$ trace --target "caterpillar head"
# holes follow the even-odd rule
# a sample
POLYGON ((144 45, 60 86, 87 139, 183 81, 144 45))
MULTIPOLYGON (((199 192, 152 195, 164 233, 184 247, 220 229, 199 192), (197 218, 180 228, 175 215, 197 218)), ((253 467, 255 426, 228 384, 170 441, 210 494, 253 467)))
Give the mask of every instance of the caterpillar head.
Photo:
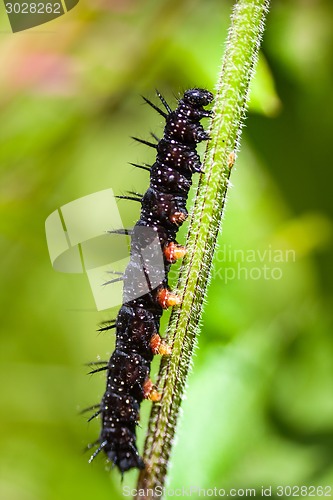
POLYGON ((188 89, 184 94, 184 98, 183 96, 184 101, 193 106, 197 107, 201 106, 205 106, 211 103, 213 99, 213 94, 207 90, 198 88, 188 89))

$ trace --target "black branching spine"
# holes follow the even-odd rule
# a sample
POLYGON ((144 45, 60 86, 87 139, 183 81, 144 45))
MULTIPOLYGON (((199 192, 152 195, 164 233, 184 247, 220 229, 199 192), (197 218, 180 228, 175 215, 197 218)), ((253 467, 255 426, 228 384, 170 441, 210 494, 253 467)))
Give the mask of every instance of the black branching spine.
POLYGON ((159 323, 164 308, 179 304, 179 297, 171 292, 168 286, 168 274, 171 264, 185 255, 185 249, 176 242, 175 235, 187 216, 186 203, 193 173, 201 171, 201 162, 196 150, 196 144, 210 138, 200 123, 200 119, 211 116, 211 112, 203 108, 213 100, 213 95, 207 90, 195 88, 186 91, 173 112, 161 95, 158 95, 166 111, 162 110, 145 98, 145 101, 163 116, 166 121, 163 138, 156 144, 139 141, 157 148, 156 162, 150 167, 150 184, 141 201, 141 216, 131 232, 131 242, 130 261, 123 275, 124 286, 123 303, 115 322, 110 327, 116 329, 116 346, 107 366, 107 386, 99 409, 94 415, 101 414, 102 427, 97 448, 91 460, 103 449, 109 459, 122 473, 132 468, 142 469, 145 465, 137 450, 136 441, 136 429, 139 419, 140 403, 144 398, 158 401, 160 397, 149 378, 151 362, 155 354, 168 355, 170 352, 159 336, 159 323), (154 266, 159 252, 161 256, 162 266, 154 266), (157 247, 152 244, 154 238, 158 242, 157 247))

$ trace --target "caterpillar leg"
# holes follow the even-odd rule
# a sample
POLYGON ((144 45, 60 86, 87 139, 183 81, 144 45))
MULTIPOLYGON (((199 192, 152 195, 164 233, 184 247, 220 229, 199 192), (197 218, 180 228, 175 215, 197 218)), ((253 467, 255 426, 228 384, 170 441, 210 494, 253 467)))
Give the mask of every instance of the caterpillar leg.
POLYGON ((228 164, 227 162, 229 170, 231 170, 231 169, 234 165, 236 158, 236 156, 235 151, 231 151, 228 156, 228 164))
POLYGON ((186 247, 180 245, 174 242, 169 242, 164 248, 164 255, 168 262, 173 263, 174 263, 179 259, 183 258, 186 253, 186 247))
POLYGON ((162 356, 166 355, 170 355, 172 351, 170 346, 167 345, 162 339, 159 334, 155 333, 152 337, 150 341, 150 345, 153 353, 156 354, 162 355, 162 356))
POLYGON ((176 306, 181 304, 181 297, 177 294, 172 292, 167 288, 161 288, 157 293, 157 300, 160 305, 163 309, 166 309, 170 307, 176 306))
POLYGON ((180 212, 176 212, 170 216, 170 221, 176 225, 179 226, 186 220, 187 216, 187 214, 179 211, 180 212))
POLYGON ((143 386, 143 390, 144 398, 156 402, 160 401, 162 394, 157 391, 156 386, 152 383, 151 379, 147 379, 144 384, 143 386))

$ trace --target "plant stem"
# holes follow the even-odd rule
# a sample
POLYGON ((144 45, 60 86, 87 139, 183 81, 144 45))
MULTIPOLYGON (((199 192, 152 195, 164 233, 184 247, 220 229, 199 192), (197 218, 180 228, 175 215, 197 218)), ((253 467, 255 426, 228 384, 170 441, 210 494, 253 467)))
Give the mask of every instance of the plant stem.
MULTIPOLYGON (((172 348, 171 356, 162 359, 157 385, 162 393, 161 402, 152 408, 144 453, 146 468, 139 476, 138 489, 154 489, 158 486, 164 486, 181 403, 197 335, 212 263, 212 259, 217 238, 220 229, 230 173, 239 145, 242 125, 245 115, 250 80, 253 76, 264 26, 265 16, 268 10, 269 0, 239 0, 234 6, 226 48, 218 81, 210 131, 211 139, 208 144, 203 165, 204 172, 201 176, 187 236, 187 253, 182 265, 178 285, 178 292, 182 297, 182 305, 172 312, 168 332, 168 341, 172 348)), ((148 492, 146 497, 139 496, 136 498, 151 498, 148 492)))

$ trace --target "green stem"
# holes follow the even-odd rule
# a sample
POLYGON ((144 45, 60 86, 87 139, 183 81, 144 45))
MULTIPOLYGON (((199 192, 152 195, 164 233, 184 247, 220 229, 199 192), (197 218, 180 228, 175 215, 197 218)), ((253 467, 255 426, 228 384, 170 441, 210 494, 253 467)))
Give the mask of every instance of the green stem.
MULTIPOLYGON (((266 16, 270 0, 239 0, 234 7, 226 48, 218 81, 214 109, 214 116, 211 123, 210 133, 211 139, 208 144, 203 165, 204 173, 200 179, 196 199, 189 226, 187 241, 187 255, 183 262, 178 283, 178 291, 182 298, 182 305, 172 313, 168 331, 168 341, 172 348, 171 356, 162 360, 157 384, 162 393, 161 404, 155 404, 152 409, 144 453, 146 468, 139 476, 138 488, 154 490, 158 486, 164 486, 181 403, 194 348, 211 268, 213 254, 221 224, 231 168, 239 143, 248 97, 249 83, 253 76, 266 16)), ((150 498, 148 492, 146 498, 150 498)))

